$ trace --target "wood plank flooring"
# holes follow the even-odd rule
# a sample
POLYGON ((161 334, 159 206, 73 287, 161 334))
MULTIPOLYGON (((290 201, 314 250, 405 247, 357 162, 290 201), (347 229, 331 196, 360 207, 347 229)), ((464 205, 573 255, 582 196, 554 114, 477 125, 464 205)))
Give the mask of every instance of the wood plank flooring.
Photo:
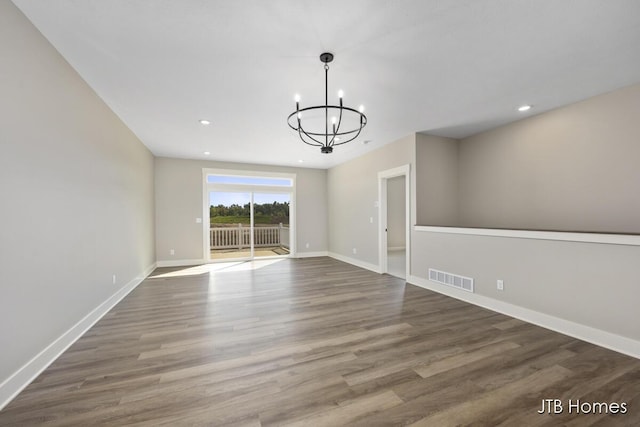
POLYGON ((640 426, 640 360, 635 359, 408 284, 394 277, 374 273, 328 258, 267 260, 186 268, 158 269, 81 338, 0 413, 1 426, 191 425, 224 426, 454 426, 462 425, 487 426, 640 426), (568 414, 568 401, 627 403, 627 414, 568 414), (564 409, 561 414, 538 414, 543 399, 560 399, 564 409))

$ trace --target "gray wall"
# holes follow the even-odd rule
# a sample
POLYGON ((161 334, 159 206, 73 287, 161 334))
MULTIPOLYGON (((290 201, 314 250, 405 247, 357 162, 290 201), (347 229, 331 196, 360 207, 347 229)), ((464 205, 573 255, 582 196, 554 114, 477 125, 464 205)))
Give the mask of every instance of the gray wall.
POLYGON ((405 198, 406 194, 405 187, 405 176, 399 176, 387 179, 387 247, 394 248, 404 248, 406 244, 406 228, 405 224, 406 218, 406 203, 405 198))
POLYGON ((153 156, 10 1, 1 1, 0 6, 0 159, 2 207, 0 214, 0 383, 17 370, 127 283, 140 275, 154 263, 153 156), (117 275, 117 284, 112 283, 112 274, 117 275))
POLYGON ((459 187, 460 225, 478 227, 542 229, 577 231, 640 233, 640 168, 638 162, 640 158, 640 84, 539 115, 462 140, 459 145, 459 187))
MULTIPOLYGON (((507 125, 458 142, 459 225, 475 227, 555 229, 629 232, 640 233, 640 170, 638 166, 640 125, 640 84, 507 125)), ((476 294, 640 341, 636 301, 640 300, 639 275, 640 247, 615 245, 452 234, 414 230, 412 234, 412 275, 425 280, 429 267, 475 278, 476 294), (505 280, 505 291, 496 291, 496 279, 505 280)), ((447 176, 442 170, 436 178, 425 173, 425 164, 452 164, 452 150, 437 150, 437 144, 423 142, 417 141, 417 199, 419 223, 426 225, 453 225, 427 221, 431 201, 438 192, 433 190, 433 181, 447 176)), ((449 185, 453 188, 457 177, 449 175, 449 185)))
POLYGON ((202 168, 217 168, 222 169, 292 173, 296 174, 296 189, 297 252, 301 254, 307 252, 326 252, 328 247, 327 240, 327 191, 325 170, 281 167, 208 161, 161 158, 155 158, 156 240, 157 261, 203 260, 203 226, 194 220, 203 216, 203 183, 202 168), (172 257, 169 249, 174 249, 175 253, 172 257))
POLYGON ((329 251, 335 254, 350 258, 378 266, 378 209, 375 204, 378 199, 378 172, 408 164, 413 164, 415 157, 415 134, 404 138, 362 156, 329 169, 327 177, 329 200, 329 251), (373 217, 373 224, 369 221, 373 217), (356 255, 352 252, 356 248, 356 255))
POLYGON ((458 205, 458 156, 459 144, 458 140, 417 133, 416 138, 416 191, 419 196, 416 201, 417 205, 417 224, 439 226, 455 226, 459 224, 458 205))
POLYGON ((638 303, 640 299, 639 274, 640 247, 632 246, 466 235, 425 232, 414 232, 412 236, 412 275, 426 279, 429 267, 474 278, 477 294, 495 299, 636 340, 640 340, 640 329, 638 325, 638 303), (504 279, 504 292, 496 291, 496 279, 504 279))

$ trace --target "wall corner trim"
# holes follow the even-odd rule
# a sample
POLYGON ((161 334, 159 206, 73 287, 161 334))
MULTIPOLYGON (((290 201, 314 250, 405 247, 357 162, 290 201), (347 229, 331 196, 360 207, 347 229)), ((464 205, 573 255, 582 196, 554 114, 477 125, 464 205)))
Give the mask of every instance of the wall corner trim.
POLYGON ((117 304, 141 283, 147 277, 154 271, 157 265, 154 263, 149 266, 139 275, 130 281, 111 296, 51 343, 4 381, 0 385, 0 411, 25 388, 53 362, 117 304))
POLYGON ((632 357, 640 359, 640 341, 635 340, 557 317, 477 294, 472 294, 454 289, 448 289, 447 287, 417 276, 410 275, 407 282, 414 285, 479 306, 561 333, 632 357))
POLYGON ((328 255, 330 257, 349 264, 381 274, 380 267, 376 265, 363 261, 353 258, 338 254, 334 252, 329 252, 328 255))

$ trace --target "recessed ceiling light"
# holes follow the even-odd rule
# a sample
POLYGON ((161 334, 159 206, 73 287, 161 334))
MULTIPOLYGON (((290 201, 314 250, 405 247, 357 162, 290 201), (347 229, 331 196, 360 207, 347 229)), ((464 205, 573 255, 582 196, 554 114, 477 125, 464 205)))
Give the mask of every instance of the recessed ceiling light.
POLYGON ((532 106, 530 105, 521 105, 523 106, 518 107, 518 111, 522 112, 530 110, 532 106))
POLYGON ((303 163, 305 161, 301 159, 298 160, 299 163, 303 163))
POLYGON ((210 121, 205 119, 201 119, 200 121, 199 119, 199 123, 203 125, 210 125, 211 123, 210 121))
POLYGON ((208 151, 205 151, 203 154, 208 156, 208 155, 212 154, 208 151))
POLYGON ((363 140, 363 144, 365 145, 371 142, 371 140, 363 140))

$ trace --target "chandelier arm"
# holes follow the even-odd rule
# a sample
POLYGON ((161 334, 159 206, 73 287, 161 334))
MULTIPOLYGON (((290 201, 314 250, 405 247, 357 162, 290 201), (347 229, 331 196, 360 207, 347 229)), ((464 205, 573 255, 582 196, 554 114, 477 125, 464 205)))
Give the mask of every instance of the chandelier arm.
MULTIPOLYGON (((337 133, 336 136, 341 136, 350 135, 354 133, 360 133, 362 129, 366 126, 367 122, 367 117, 363 114, 359 114, 362 118, 362 124, 356 129, 346 131, 337 133)), ((349 141, 352 140, 351 138, 349 141)))
MULTIPOLYGON (((357 138, 360 134, 364 126, 361 126, 357 131, 356 135, 344 141, 341 141, 337 143, 333 144, 334 145, 341 145, 349 142, 357 138)), ((351 131, 354 132, 356 131, 351 131)))
MULTIPOLYGON (((342 119, 343 115, 343 111, 342 98, 340 98, 340 100, 339 117, 338 122, 334 130, 334 133, 331 142, 330 146, 336 145, 334 142, 337 135, 340 135, 339 132, 342 119)), ((337 144, 337 145, 341 145, 342 144, 337 144)))
MULTIPOLYGON (((293 126, 290 121, 291 117, 297 114, 297 112, 293 112, 288 118, 287 123, 291 129, 297 131, 301 141, 308 145, 315 147, 322 147, 329 146, 333 145, 336 135, 332 135, 331 139, 328 143, 328 145, 317 139, 313 136, 326 136, 328 135, 304 131, 300 118, 297 118, 298 127, 293 126), (305 137, 309 139, 314 142, 309 142, 305 137)), ((310 107, 306 109, 312 109, 318 107, 310 107)), ((355 132, 355 130, 348 132, 350 133, 355 132)))
POLYGON ((329 140, 326 146, 328 147, 332 147, 334 144, 335 136, 334 134, 331 138, 330 142, 329 140))
POLYGON ((306 144, 311 146, 318 147, 322 147, 323 145, 319 143, 312 143, 307 141, 304 136, 300 136, 301 141, 306 144))
MULTIPOLYGON (((296 131, 298 131, 298 128, 291 124, 291 119, 293 116, 298 114, 298 111, 296 111, 288 116, 287 121, 288 126, 292 129, 296 131)), ((300 121, 298 117, 298 125, 300 121)))
POLYGON ((324 144, 320 141, 319 141, 312 136, 307 133, 302 127, 299 127, 298 132, 300 137, 302 141, 309 145, 316 146, 324 146, 324 144), (311 143, 304 139, 303 135, 304 135, 311 140, 315 143, 311 143))

